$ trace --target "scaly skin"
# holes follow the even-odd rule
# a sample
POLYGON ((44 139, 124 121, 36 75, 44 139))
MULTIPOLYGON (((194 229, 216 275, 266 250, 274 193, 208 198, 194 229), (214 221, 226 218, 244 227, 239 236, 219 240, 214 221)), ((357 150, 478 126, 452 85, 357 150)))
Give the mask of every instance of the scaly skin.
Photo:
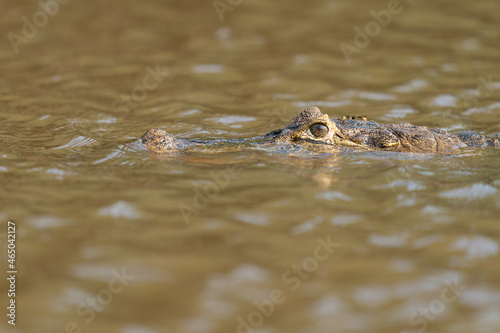
POLYGON ((310 107, 302 112, 282 129, 276 130, 261 136, 243 139, 195 140, 178 139, 160 129, 152 129, 142 136, 142 143, 149 149, 157 151, 176 151, 191 148, 213 149, 255 144, 265 145, 280 142, 307 142, 330 145, 336 147, 349 146, 372 150, 381 150, 403 152, 439 152, 469 146, 483 147, 488 146, 500 147, 500 134, 485 137, 472 131, 447 132, 440 129, 429 129, 424 126, 416 126, 408 123, 396 124, 382 124, 372 121, 366 121, 364 116, 361 120, 356 120, 349 117, 342 119, 331 119, 316 107, 310 107))

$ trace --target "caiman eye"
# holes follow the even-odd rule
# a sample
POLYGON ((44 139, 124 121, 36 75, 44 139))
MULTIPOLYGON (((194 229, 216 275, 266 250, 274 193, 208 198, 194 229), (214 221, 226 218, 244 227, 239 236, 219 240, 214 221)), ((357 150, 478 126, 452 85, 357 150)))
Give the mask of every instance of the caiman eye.
POLYGON ((328 134, 329 130, 329 129, 325 124, 317 123, 318 124, 313 124, 309 129, 311 133, 315 136, 319 138, 325 137, 328 134))

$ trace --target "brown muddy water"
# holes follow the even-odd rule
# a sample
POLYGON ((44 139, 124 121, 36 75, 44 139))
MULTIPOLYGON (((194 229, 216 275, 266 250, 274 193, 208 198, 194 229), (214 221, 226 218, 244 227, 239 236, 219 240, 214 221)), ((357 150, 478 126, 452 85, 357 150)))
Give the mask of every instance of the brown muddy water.
POLYGON ((485 133, 500 132, 500 5, 497 0, 463 1, 228 1, 59 1, 5 1, 1 1, 0 96, 0 230, 3 280, 0 288, 2 315, 0 332, 108 332, 131 333, 182 332, 298 333, 325 332, 500 332, 500 151, 495 149, 464 149, 442 154, 401 154, 339 149, 327 152, 301 146, 162 154, 145 151, 134 141, 149 129, 157 127, 184 138, 238 138, 259 135, 284 125, 306 107, 315 105, 331 116, 362 115, 379 122, 407 122, 450 130, 470 129, 485 133), (8 220, 16 224, 14 274, 8 266, 8 220), (8 317, 10 300, 15 300, 15 321, 8 317))

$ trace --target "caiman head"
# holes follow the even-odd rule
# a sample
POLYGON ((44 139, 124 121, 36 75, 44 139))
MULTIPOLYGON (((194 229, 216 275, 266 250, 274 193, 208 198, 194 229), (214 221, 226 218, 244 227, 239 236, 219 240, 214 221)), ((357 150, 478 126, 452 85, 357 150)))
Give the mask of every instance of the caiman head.
POLYGON ((320 143, 332 146, 359 145, 345 134, 335 121, 331 120, 328 115, 324 114, 316 107, 311 107, 304 110, 296 117, 287 124, 284 128, 273 131, 261 136, 244 139, 195 140, 179 139, 172 135, 161 129, 153 129, 144 134, 141 138, 142 143, 150 150, 159 151, 169 151, 182 150, 189 147, 202 147, 215 146, 220 147, 226 145, 233 146, 239 144, 261 144, 283 142, 297 142, 304 141, 314 143, 320 143))
POLYGON ((179 139, 160 129, 154 129, 147 132, 142 138, 142 143, 151 150, 162 151, 182 150, 189 147, 224 149, 247 144, 256 145, 283 142, 306 142, 326 145, 332 147, 350 146, 373 150, 383 150, 407 152, 432 152, 448 150, 466 145, 455 135, 449 134, 441 130, 429 129, 424 126, 415 126, 407 123, 397 124, 380 124, 372 121, 348 119, 331 119, 328 115, 324 114, 316 107, 310 107, 302 112, 284 127, 261 136, 244 139, 191 140, 179 139))
POLYGON ((156 151, 171 151, 182 150, 189 147, 204 147, 208 148, 212 146, 231 146, 249 143, 261 144, 281 142, 289 142, 302 140, 323 142, 325 143, 330 142, 335 139, 334 132, 335 124, 332 123, 327 115, 323 115, 317 107, 312 107, 303 111, 283 128, 278 130, 273 131, 262 136, 243 139, 234 139, 200 140, 196 139, 190 140, 177 138, 161 129, 153 129, 144 134, 141 138, 141 141, 148 149, 156 151))
POLYGON ((303 141, 314 143, 321 143, 333 146, 355 146, 362 145, 361 142, 357 142, 347 135, 341 126, 340 128, 337 122, 332 120, 328 115, 324 114, 316 107, 311 107, 301 112, 298 116, 288 123, 283 129, 275 131, 279 135, 272 141, 290 141, 294 142, 303 141))
POLYGON ((440 130, 428 129, 424 126, 416 126, 408 123, 396 124, 381 124, 372 121, 348 119, 331 119, 328 115, 322 114, 317 107, 311 107, 303 112, 285 127, 292 130, 289 136, 292 141, 305 141, 315 143, 321 143, 335 147, 346 146, 372 150, 380 150, 406 152, 433 152, 447 150, 465 145, 457 137, 449 135, 440 130))

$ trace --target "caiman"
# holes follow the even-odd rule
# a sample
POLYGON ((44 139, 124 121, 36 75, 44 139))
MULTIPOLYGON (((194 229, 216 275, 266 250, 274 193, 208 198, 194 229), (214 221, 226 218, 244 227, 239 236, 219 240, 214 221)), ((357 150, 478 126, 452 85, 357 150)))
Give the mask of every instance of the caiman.
POLYGON ((316 107, 310 107, 302 112, 287 124, 284 128, 272 131, 262 136, 240 139, 215 139, 211 140, 183 139, 177 138, 161 129, 152 129, 142 136, 142 143, 149 149, 156 151, 175 151, 203 147, 215 149, 228 146, 251 144, 269 144, 283 142, 297 143, 307 142, 337 147, 357 147, 363 149, 402 152, 415 152, 419 153, 434 152, 440 152, 467 146, 480 147, 492 146, 500 148, 500 134, 485 136, 469 130, 450 132, 440 129, 430 129, 424 126, 416 126, 408 123, 394 124, 382 124, 364 119, 353 119, 349 117, 341 119, 331 119, 328 115, 324 114, 316 107))

